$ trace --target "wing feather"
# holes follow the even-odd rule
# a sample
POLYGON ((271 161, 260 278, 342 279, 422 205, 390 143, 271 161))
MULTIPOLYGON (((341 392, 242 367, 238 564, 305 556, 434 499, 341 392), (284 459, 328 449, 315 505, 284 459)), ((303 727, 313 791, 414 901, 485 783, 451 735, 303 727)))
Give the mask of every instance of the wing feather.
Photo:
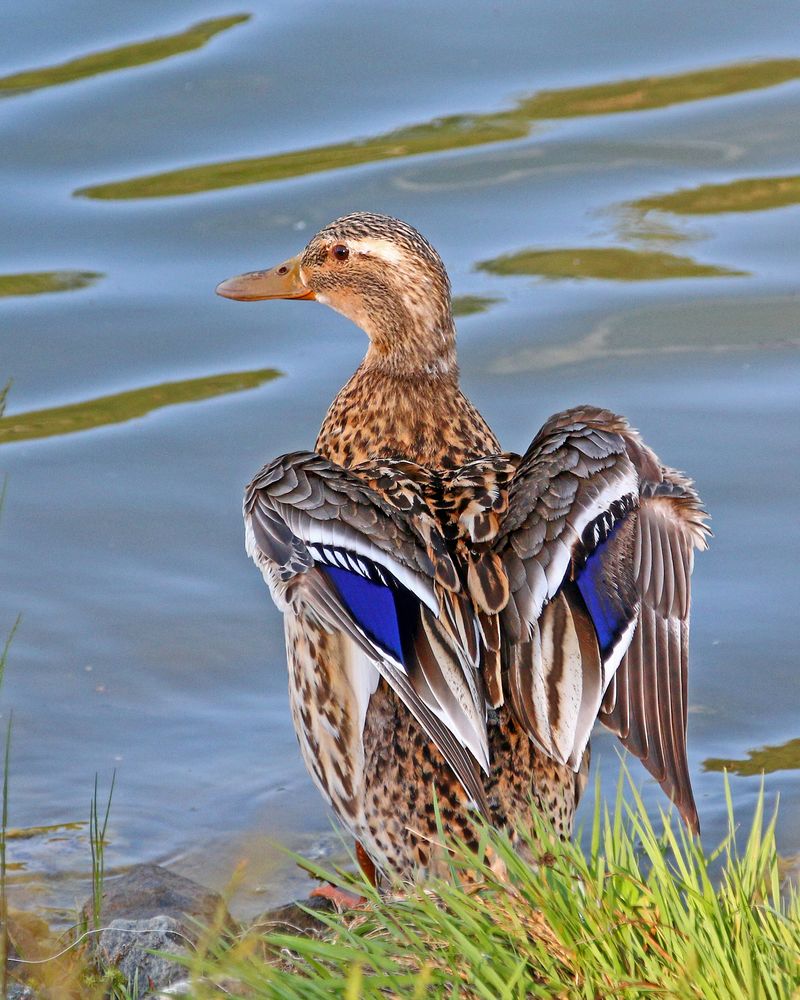
POLYGON ((448 591, 437 582, 440 576, 458 585, 458 576, 443 543, 435 539, 429 517, 420 531, 407 511, 401 514, 364 480, 312 453, 296 453, 279 458, 263 469, 246 491, 244 509, 249 551, 261 569, 280 608, 313 615, 327 627, 349 638, 398 695, 443 755, 478 808, 488 811, 479 769, 489 770, 484 698, 478 677, 477 625, 460 594, 448 591), (403 641, 380 641, 379 628, 370 629, 358 609, 368 614, 379 603, 385 615, 390 594, 397 620, 391 630, 403 641), (350 602, 342 589, 349 573, 368 580, 383 596, 379 602, 357 587, 350 602), (338 577, 324 566, 347 571, 338 577))
MULTIPOLYGON (((594 611, 613 615, 613 632, 607 644, 601 644, 586 601, 574 582, 592 554, 635 509, 638 502, 638 480, 621 432, 628 425, 607 411, 585 408, 555 415, 543 427, 521 460, 510 485, 508 510, 493 546, 507 572, 510 599, 499 614, 504 639, 510 702, 519 721, 540 748, 556 760, 578 769, 600 704, 631 634, 628 628, 637 611, 630 586, 621 586, 618 593, 600 594, 594 611)), ((624 573, 631 574, 629 531, 616 543, 624 573)), ((597 565, 598 586, 604 587, 609 572, 597 565)), ((607 555, 613 559, 615 548, 611 546, 607 555)))
MULTIPOLYGON (((264 468, 245 493, 246 546, 264 574, 278 606, 291 612, 293 603, 354 644, 362 657, 396 692, 439 750, 479 809, 488 810, 480 768, 489 773, 485 689, 496 708, 506 699, 518 721, 545 755, 579 770, 594 721, 599 717, 645 765, 677 804, 690 827, 698 827, 685 752, 690 584, 694 549, 706 545, 705 513, 689 479, 663 465, 622 418, 604 410, 582 406, 551 417, 523 456, 491 455, 451 472, 426 470, 405 461, 380 461, 347 471, 312 453, 287 454, 264 468), (373 602, 358 597, 358 586, 347 599, 348 573, 367 580, 384 595, 373 602), (397 617, 390 641, 364 619, 391 607, 397 617)), ((372 673, 359 688, 362 702, 375 689, 372 673)), ((358 703, 361 722, 367 707, 358 703)))
POLYGON ((687 825, 694 831, 700 829, 686 755, 690 586, 694 549, 705 549, 708 535, 705 512, 689 478, 663 465, 632 430, 625 434, 629 453, 639 472, 641 493, 634 563, 641 606, 636 632, 618 670, 615 702, 601 709, 600 718, 642 762, 676 804, 687 825))
MULTIPOLYGON (((364 652, 380 674, 398 694, 414 717, 437 746, 478 809, 488 815, 485 793, 474 754, 462 743, 457 734, 457 720, 453 720, 446 706, 439 702, 433 689, 427 684, 420 685, 419 678, 413 678, 391 658, 381 654, 363 633, 352 621, 321 572, 315 570, 304 575, 300 584, 307 604, 331 627, 345 634, 364 652), (428 692, 430 696, 430 704, 422 696, 428 692)), ((483 756, 488 758, 488 748, 483 756)))
POLYGON ((676 803, 691 829, 698 824, 686 759, 686 717, 690 581, 694 548, 705 548, 707 532, 704 511, 689 479, 663 465, 622 418, 602 410, 582 406, 550 418, 521 460, 509 489, 509 509, 494 544, 508 575, 510 596, 499 616, 506 648, 505 678, 514 712, 538 745, 558 761, 578 767, 593 721, 598 715, 642 761, 676 803), (582 630, 588 610, 590 628, 582 630), (577 636, 584 638, 578 653, 577 636))

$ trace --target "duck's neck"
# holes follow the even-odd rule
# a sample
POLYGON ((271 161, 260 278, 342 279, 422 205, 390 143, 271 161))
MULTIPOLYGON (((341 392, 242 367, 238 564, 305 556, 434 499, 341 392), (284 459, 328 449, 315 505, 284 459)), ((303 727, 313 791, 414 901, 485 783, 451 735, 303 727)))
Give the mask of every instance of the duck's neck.
POLYGON ((415 364, 410 371, 402 368, 395 358, 376 355, 372 345, 364 361, 334 400, 325 418, 316 443, 316 451, 345 468, 376 458, 404 458, 431 468, 455 468, 472 459, 499 451, 499 445, 487 424, 460 390, 455 357, 443 363, 430 360, 424 365, 415 364))
POLYGON ((433 376, 452 377, 457 382, 456 330, 453 318, 448 286, 445 291, 432 289, 430 282, 419 276, 416 281, 405 283, 402 294, 387 284, 362 288, 357 296, 348 295, 335 298, 328 294, 318 294, 318 298, 349 318, 366 333, 369 339, 369 347, 360 371, 367 370, 380 374, 404 378, 433 376))

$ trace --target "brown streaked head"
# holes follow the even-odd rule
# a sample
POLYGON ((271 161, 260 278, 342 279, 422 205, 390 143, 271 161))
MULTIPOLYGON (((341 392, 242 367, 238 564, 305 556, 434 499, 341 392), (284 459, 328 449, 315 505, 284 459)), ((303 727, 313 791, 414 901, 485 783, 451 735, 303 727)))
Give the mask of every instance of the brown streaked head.
POLYGON ((445 268, 437 252, 411 225, 388 216, 359 212, 335 220, 315 235, 301 253, 273 269, 248 273, 220 283, 216 292, 226 297, 248 301, 273 298, 316 299, 351 319, 368 334, 371 343, 365 363, 405 372, 424 370, 434 374, 455 371, 455 330, 452 317, 450 285, 445 268))

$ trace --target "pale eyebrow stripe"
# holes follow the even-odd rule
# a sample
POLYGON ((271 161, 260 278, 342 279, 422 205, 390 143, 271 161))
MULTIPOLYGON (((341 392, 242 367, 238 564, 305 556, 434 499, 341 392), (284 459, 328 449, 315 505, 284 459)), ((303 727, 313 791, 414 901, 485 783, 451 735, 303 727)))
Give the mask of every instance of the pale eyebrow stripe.
POLYGON ((373 255, 394 264, 400 263, 404 258, 402 251, 392 242, 388 240, 369 238, 361 238, 361 239, 349 241, 350 248, 357 252, 373 255))

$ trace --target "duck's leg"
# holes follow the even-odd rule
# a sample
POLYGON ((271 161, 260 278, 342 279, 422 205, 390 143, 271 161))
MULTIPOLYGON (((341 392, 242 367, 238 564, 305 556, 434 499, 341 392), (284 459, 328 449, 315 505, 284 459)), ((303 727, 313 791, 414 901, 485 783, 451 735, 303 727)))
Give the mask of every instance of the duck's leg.
POLYGON ((355 840, 355 850, 357 859, 360 867, 364 875, 368 881, 373 887, 377 887, 377 873, 375 865, 360 842, 355 840))
MULTIPOLYGON (((367 902, 366 897, 334 885, 328 883, 317 887, 309 895, 313 898, 324 898, 330 900, 340 909, 354 909, 363 907, 367 902)), ((356 858, 363 873, 372 886, 377 886, 377 872, 374 864, 364 848, 359 841, 355 841, 356 858)))
POLYGON ((312 890, 310 894, 310 898, 322 898, 327 899, 334 903, 338 909, 355 909, 363 907, 367 902, 366 898, 355 893, 329 883, 325 883, 312 890))

